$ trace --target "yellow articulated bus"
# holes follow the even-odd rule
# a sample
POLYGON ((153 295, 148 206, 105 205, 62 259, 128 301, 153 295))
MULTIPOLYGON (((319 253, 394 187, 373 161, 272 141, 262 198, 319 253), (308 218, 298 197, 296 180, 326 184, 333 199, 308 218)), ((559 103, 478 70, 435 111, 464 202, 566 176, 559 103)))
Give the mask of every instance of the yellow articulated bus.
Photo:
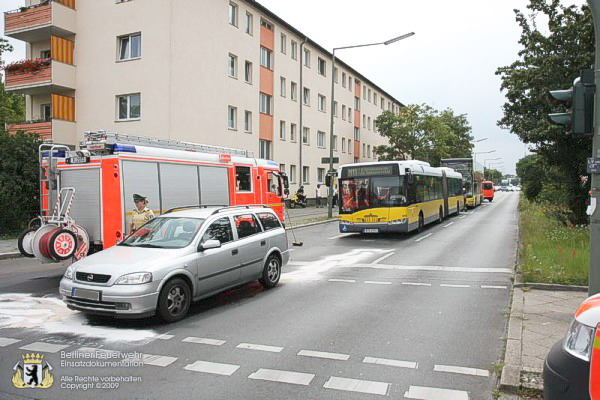
POLYGON ((441 166, 450 168, 459 173, 463 176, 463 184, 466 206, 470 208, 473 208, 483 203, 482 183, 484 180, 484 167, 471 158, 454 158, 452 159, 441 159, 441 166))
POLYGON ((341 165, 338 170, 339 194, 339 230, 343 233, 349 232, 372 233, 421 231, 426 224, 436 221, 441 222, 447 215, 459 213, 464 207, 463 184, 462 175, 449 168, 435 168, 424 162, 416 160, 408 161, 391 161, 341 165))

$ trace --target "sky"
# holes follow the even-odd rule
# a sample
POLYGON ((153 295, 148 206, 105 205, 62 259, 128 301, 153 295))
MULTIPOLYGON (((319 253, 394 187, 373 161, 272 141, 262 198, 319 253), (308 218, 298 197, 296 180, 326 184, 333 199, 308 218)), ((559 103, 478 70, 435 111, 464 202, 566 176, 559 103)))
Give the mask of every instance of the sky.
MULTIPOLYGON (((476 160, 481 163, 502 162, 502 165, 491 165, 507 174, 515 174, 515 163, 529 152, 526 147, 514 134, 497 126, 497 122, 502 116, 501 106, 506 101, 500 89, 500 77, 495 75, 496 68, 510 64, 518 58, 520 29, 515 20, 514 9, 526 10, 527 0, 462 0, 458 1, 438 0, 304 0, 300 1, 270 0, 258 1, 311 39, 330 51, 335 47, 381 42, 408 32, 415 32, 414 36, 391 45, 336 51, 337 56, 404 104, 427 104, 439 110, 450 108, 457 114, 466 114, 472 127, 475 140, 485 139, 475 144, 476 160)), ((9 62, 25 58, 25 43, 10 39, 16 50, 4 58, 9 62)), ((24 0, 2 0, 2 11, 14 10, 24 4, 24 0)), ((563 5, 583 4, 583 0, 563 0, 563 5)))

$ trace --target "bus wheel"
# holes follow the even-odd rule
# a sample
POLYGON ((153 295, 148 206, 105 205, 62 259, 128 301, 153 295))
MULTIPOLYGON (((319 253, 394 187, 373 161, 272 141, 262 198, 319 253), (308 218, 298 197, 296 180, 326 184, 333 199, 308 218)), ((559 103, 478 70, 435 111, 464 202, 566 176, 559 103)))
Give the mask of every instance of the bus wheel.
POLYGON ((420 233, 423 231, 424 225, 424 218, 422 213, 420 213, 419 216, 417 232, 420 233))
POLYGON ((443 221, 443 210, 440 206, 439 213, 438 223, 441 224, 443 221))

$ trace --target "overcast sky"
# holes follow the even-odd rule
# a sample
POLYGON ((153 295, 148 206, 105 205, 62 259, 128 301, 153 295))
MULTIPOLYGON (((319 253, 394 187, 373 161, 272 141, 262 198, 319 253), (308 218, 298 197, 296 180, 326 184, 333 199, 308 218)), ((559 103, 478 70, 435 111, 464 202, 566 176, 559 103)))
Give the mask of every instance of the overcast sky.
MULTIPOLYGON (((501 106, 505 100, 500 90, 500 78, 493 73, 498 67, 508 65, 518 58, 520 30, 514 18, 513 8, 526 10, 527 0, 462 0, 458 1, 438 0, 304 0, 300 1, 260 0, 258 1, 313 40, 329 50, 335 47, 384 41, 413 30, 417 35, 391 45, 340 51, 335 54, 405 104, 426 103, 438 109, 452 108, 457 114, 467 114, 476 139, 488 138, 476 144, 475 152, 496 151, 490 154, 477 154, 477 160, 482 163, 486 159, 501 157, 503 163, 502 172, 511 174, 515 173, 515 164, 526 152, 525 146, 516 136, 498 127, 496 123, 502 116, 501 106)), ((22 59, 25 55, 24 43, 11 40, 16 50, 5 57, 7 61, 22 59)), ((24 4, 24 0, 2 0, 2 11, 12 10, 24 4)), ((582 4, 584 0, 563 0, 564 4, 582 4)))

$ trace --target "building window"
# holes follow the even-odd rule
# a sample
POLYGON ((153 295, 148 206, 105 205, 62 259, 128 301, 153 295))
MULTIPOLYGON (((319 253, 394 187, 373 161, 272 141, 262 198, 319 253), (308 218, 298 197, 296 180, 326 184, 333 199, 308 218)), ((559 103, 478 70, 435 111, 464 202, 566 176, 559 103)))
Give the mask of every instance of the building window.
POLYGON ((377 106, 378 100, 378 94, 374 92, 373 95, 373 103, 376 107, 377 106))
POLYGON ((354 100, 354 106, 355 110, 360 111, 360 99, 359 97, 355 97, 354 100))
POLYGON ((367 156, 366 155, 365 143, 363 143, 362 146, 362 156, 363 158, 367 156))
POLYGON ((280 123, 280 127, 279 136, 280 140, 285 140, 285 129, 286 125, 285 121, 281 120, 280 123))
POLYGON ((325 132, 319 131, 317 133, 317 147, 324 148, 325 148, 325 132))
POLYGON ((263 19, 261 19, 261 26, 262 26, 271 31, 273 31, 273 24, 263 19))
POLYGON ((273 63, 272 52, 264 47, 260 47, 260 58, 261 66, 262 66, 270 70, 274 69, 273 68, 273 63))
POLYGON ((139 33, 119 37, 119 60, 125 60, 141 58, 141 34, 139 33))
POLYGON ((353 92, 352 91, 352 77, 348 77, 348 87, 349 91, 353 92))
POLYGON ((280 48, 282 53, 285 54, 287 53, 287 38, 285 34, 281 33, 281 39, 280 48))
POLYGON ((342 105, 342 119, 345 120, 346 120, 346 106, 344 105, 342 105))
POLYGON ((118 112, 118 120, 135 120, 141 118, 141 93, 135 93, 137 94, 121 95, 117 96, 118 112))
POLYGON ((296 183, 296 166, 294 165, 290 165, 290 170, 289 177, 290 183, 296 183))
POLYGON ((345 89, 346 85, 346 73, 344 72, 342 72, 342 87, 344 87, 345 89))
POLYGON ((308 145, 310 144, 309 140, 310 136, 310 131, 308 127, 303 127, 302 139, 302 143, 306 145, 308 145))
POLYGON ((51 108, 51 104, 42 104, 40 105, 41 109, 41 119, 45 121, 50 121, 52 118, 51 108))
POLYGON ((40 58, 51 58, 51 50, 44 50, 40 52, 40 58))
POLYGON ((367 89, 367 98, 368 102, 371 102, 371 89, 369 89, 371 88, 367 89))
POLYGON ((297 101, 297 83, 293 82, 291 82, 291 100, 296 101, 297 101))
POLYGON ((341 142, 342 144, 342 150, 341 148, 342 153, 345 153, 346 151, 346 139, 342 138, 341 142))
POLYGON ((303 104, 305 105, 310 106, 310 89, 304 87, 303 92, 303 104))
POLYGON ((369 145, 367 145, 367 157, 370 158, 371 158, 371 146, 369 145))
POLYGON ((387 103, 387 110, 390 111, 391 109, 391 103, 389 100, 387 103))
POLYGON ((297 42, 296 42, 292 40, 291 43, 291 58, 295 60, 297 60, 297 51, 298 47, 297 42))
POLYGON ((265 94, 261 92, 259 96, 259 109, 260 113, 271 115, 273 114, 273 109, 272 96, 265 94))
POLYGON ((248 111, 245 111, 244 120, 244 128, 245 132, 250 133, 252 133, 252 112, 248 111))
POLYGON ((229 24, 237 27, 238 25, 238 7, 236 3, 230 2, 229 5, 229 24))
POLYGON ((326 61, 323 59, 319 57, 318 60, 318 73, 323 76, 326 76, 326 61))
POLYGON ((338 150, 338 144, 337 146, 338 140, 337 135, 333 135, 333 150, 336 151, 338 150))
POLYGON ((338 104, 335 100, 333 106, 333 112, 335 117, 338 117, 338 104))
POLYGON ((318 96, 318 110, 322 112, 326 112, 326 97, 320 94, 318 96))
POLYGON ((253 16, 252 14, 247 12, 246 15, 246 20, 245 33, 250 34, 248 35, 253 35, 253 16))
POLYGON ((290 126, 290 141, 292 142, 296 142, 297 140, 297 125, 293 123, 291 123, 290 126))
POLYGON ((237 108, 232 106, 228 106, 228 128, 231 129, 235 130, 237 127, 237 108))
POLYGON ((348 107, 348 120, 351 124, 352 120, 352 108, 348 107))
POLYGON ((286 97, 286 80, 284 77, 280 77, 280 93, 281 97, 286 97))
POLYGON ((234 54, 229 54, 228 59, 228 73, 229 77, 237 78, 237 56, 233 55, 234 54))
POLYGON ((351 139, 348 139, 348 143, 347 150, 348 154, 352 154, 353 150, 352 149, 351 139))
POLYGON ((304 51, 304 66, 310 68, 310 52, 309 50, 305 48, 304 51))
POLYGON ((244 76, 245 82, 251 84, 252 82, 252 63, 248 61, 245 61, 244 74, 244 76))
POLYGON ((359 141, 360 139, 360 129, 355 127, 354 130, 354 140, 359 141))
POLYGON ((371 130, 371 118, 369 117, 367 117, 367 126, 368 130, 371 130))
POLYGON ((363 116, 363 120, 362 127, 365 128, 367 127, 366 115, 364 113, 363 116))
POLYGON ((281 173, 285 174, 286 169, 285 168, 285 164, 279 164, 279 168, 281 173))
POLYGON ((266 140, 260 140, 259 147, 259 158, 266 159, 272 159, 271 154, 271 142, 266 140))
POLYGON ((374 159, 377 159, 376 151, 376 147, 374 146, 373 145, 372 154, 374 159))
POLYGON ((317 179, 318 183, 324 183, 325 179, 325 169, 323 168, 317 168, 317 179))
POLYGON ((302 178, 302 182, 303 184, 307 184, 309 183, 310 169, 308 166, 303 166, 303 172, 302 170, 303 175, 302 178))
POLYGON ((366 86, 363 85, 362 89, 363 99, 366 100, 367 91, 366 86))

